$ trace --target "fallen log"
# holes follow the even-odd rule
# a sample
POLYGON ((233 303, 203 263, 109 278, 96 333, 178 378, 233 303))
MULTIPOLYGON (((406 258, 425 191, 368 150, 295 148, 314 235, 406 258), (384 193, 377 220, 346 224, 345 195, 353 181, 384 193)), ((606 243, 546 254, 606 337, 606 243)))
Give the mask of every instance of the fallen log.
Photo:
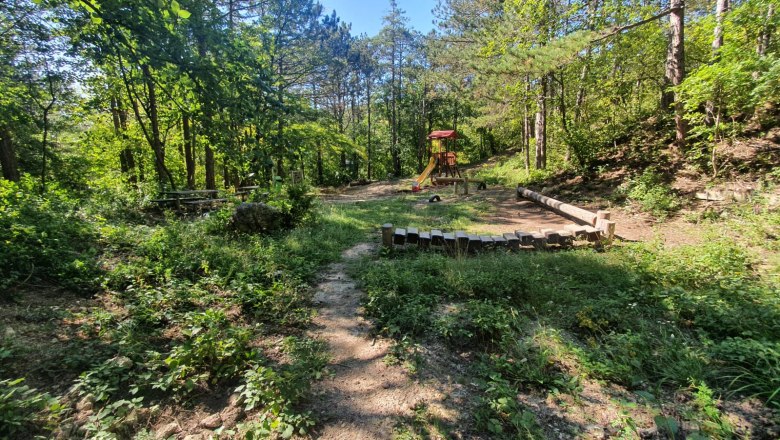
POLYGON ((534 201, 568 217, 578 220, 593 226, 596 226, 597 216, 595 213, 579 208, 545 196, 522 187, 518 185, 517 190, 518 197, 526 198, 534 201))

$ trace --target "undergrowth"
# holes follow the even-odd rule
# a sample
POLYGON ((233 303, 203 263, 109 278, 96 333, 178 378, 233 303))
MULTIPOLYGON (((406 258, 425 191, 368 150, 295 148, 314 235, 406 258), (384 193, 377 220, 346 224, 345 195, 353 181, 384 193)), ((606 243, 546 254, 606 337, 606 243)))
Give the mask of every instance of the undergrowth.
MULTIPOLYGON (((474 416, 480 427, 498 437, 533 437, 537 431, 533 416, 513 398, 519 391, 532 390, 578 395, 583 377, 610 381, 634 390, 654 390, 659 387, 684 389, 694 382, 704 400, 704 394, 760 398, 770 407, 780 408, 780 290, 772 281, 775 275, 756 272, 753 255, 743 246, 715 236, 703 244, 666 249, 654 243, 624 245, 599 254, 588 249, 554 253, 486 254, 471 258, 452 258, 433 253, 413 251, 391 252, 385 259, 361 266, 357 271, 367 293, 365 308, 383 333, 398 340, 413 340, 433 336, 459 351, 476 352, 475 374, 482 380, 482 410, 474 416)), ((697 403, 706 414, 706 403, 697 403)))

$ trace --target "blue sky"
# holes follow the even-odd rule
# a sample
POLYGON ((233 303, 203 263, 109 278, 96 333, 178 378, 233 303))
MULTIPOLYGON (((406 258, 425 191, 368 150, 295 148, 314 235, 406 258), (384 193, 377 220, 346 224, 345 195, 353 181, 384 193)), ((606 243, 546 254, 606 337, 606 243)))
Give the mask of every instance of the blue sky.
MULTIPOLYGON (((382 27, 382 17, 389 11, 389 0, 318 0, 324 7, 324 13, 329 14, 335 9, 339 17, 344 21, 352 24, 352 35, 356 36, 365 33, 370 36, 376 35, 382 27)), ((406 15, 409 19, 409 27, 421 32, 426 33, 435 27, 432 23, 434 17, 432 11, 438 0, 397 0, 399 8, 406 11, 406 15)))

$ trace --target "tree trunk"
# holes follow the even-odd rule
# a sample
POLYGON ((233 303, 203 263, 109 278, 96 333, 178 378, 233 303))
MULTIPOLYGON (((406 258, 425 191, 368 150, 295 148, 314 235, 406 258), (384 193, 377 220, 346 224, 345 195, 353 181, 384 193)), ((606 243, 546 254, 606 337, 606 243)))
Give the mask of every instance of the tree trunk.
POLYGON ((138 171, 136 174, 136 162, 134 153, 132 148, 129 146, 127 133, 128 127, 128 116, 127 109, 123 107, 121 99, 117 96, 116 100, 118 120, 119 124, 117 128, 124 144, 124 148, 120 154, 120 162, 124 161, 126 166, 127 178, 128 183, 135 185, 139 180, 143 180, 143 174, 142 163, 138 162, 138 171))
POLYGON ((148 96, 149 112, 148 116, 151 129, 150 143, 155 157, 155 168, 157 173, 159 186, 163 188, 167 179, 172 189, 176 188, 175 183, 171 174, 165 165, 165 158, 164 145, 161 139, 159 126, 159 122, 156 93, 156 86, 152 77, 148 64, 142 64, 142 71, 145 79, 148 96))
POLYGON ((729 8, 729 0, 717 0, 716 9, 715 16, 716 14, 716 26, 714 32, 714 38, 712 43, 713 55, 717 57, 719 51, 723 44, 723 19, 725 14, 729 8))
MULTIPOLYGON (((559 111, 561 115, 561 123, 563 131, 567 136, 569 132, 567 116, 567 109, 565 99, 564 74, 563 70, 561 68, 560 73, 560 79, 559 83, 560 87, 559 94, 559 111)), ((567 140, 566 145, 565 159, 564 159, 566 163, 570 162, 572 153, 570 144, 567 140)))
POLYGON ((216 190, 216 184, 215 155, 213 150, 207 141, 204 150, 204 158, 206 189, 212 190, 216 190))
POLYGON ((371 109, 371 79, 367 76, 367 122, 368 126, 367 141, 367 177, 369 181, 372 179, 372 142, 371 109))
POLYGON ((771 42, 771 38, 774 31, 774 27, 772 25, 772 20, 774 13, 774 4, 770 3, 768 6, 766 17, 766 24, 763 28, 758 38, 757 51, 758 56, 764 56, 771 42))
POLYGON ((397 109, 396 102, 397 98, 396 77, 396 67, 395 63, 396 55, 396 46, 395 35, 393 34, 392 50, 391 55, 391 155, 393 172, 397 178, 400 174, 399 160, 397 148, 397 109))
MULTIPOLYGON (((681 84, 685 76, 684 51, 684 0, 672 0, 671 7, 672 11, 670 15, 670 43, 668 53, 666 75, 670 83, 674 86, 681 84)), ((684 116, 683 104, 676 94, 674 97, 675 121, 675 144, 678 149, 684 149, 687 129, 687 125, 684 116)))
POLYGON ((185 114, 182 117, 185 165, 186 169, 186 176, 187 188, 191 190, 195 190, 195 174, 196 166, 194 154, 194 149, 195 145, 194 141, 194 137, 190 129, 190 120, 189 115, 185 114))
POLYGON ((318 140, 317 153, 317 180, 319 185, 324 185, 324 178, 323 159, 322 148, 318 140))
MULTIPOLYGON (((712 63, 717 62, 720 56, 720 49, 723 44, 723 19, 725 14, 729 7, 729 3, 728 0, 717 0, 715 13, 716 19, 716 26, 714 30, 714 36, 712 44, 712 63)), ((705 106, 706 111, 705 120, 705 124, 709 126, 715 124, 715 103, 712 101, 708 101, 705 106)))
POLYGON ((528 105, 528 100, 530 96, 530 89, 531 87, 529 75, 526 75, 526 85, 523 102, 523 139, 522 139, 525 158, 525 167, 527 176, 530 175, 530 136, 531 126, 528 105))
POLYGON ((546 97, 548 81, 546 74, 540 78, 539 91, 537 98, 537 108, 535 128, 536 152, 536 160, 535 165, 536 169, 546 169, 546 148, 547 144, 546 133, 546 115, 547 111, 546 106, 546 97))
POLYGON ((45 194, 46 190, 47 162, 47 148, 49 125, 49 114, 51 107, 51 105, 43 109, 43 128, 41 149, 42 157, 41 180, 41 194, 45 194))
POLYGON ((17 165, 17 160, 11 132, 5 125, 0 128, 0 166, 2 166, 3 178, 11 181, 18 182, 20 178, 17 165))

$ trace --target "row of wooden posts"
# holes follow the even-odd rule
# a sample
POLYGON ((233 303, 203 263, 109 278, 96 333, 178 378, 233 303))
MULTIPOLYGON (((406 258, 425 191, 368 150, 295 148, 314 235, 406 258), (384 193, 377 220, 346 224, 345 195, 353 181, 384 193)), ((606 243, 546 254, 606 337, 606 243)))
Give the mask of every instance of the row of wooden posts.
POLYGON ((542 195, 518 186, 517 191, 518 198, 527 198, 547 207, 562 216, 573 219, 585 225, 572 224, 565 226, 563 230, 545 229, 535 232, 517 231, 500 235, 483 235, 469 234, 463 231, 445 232, 436 229, 421 232, 416 227, 396 228, 390 223, 382 225, 382 240, 385 247, 391 248, 397 245, 417 245, 421 248, 439 247, 454 253, 473 253, 484 250, 505 248, 510 250, 531 249, 544 249, 550 247, 563 248, 573 246, 576 240, 582 240, 593 243, 604 244, 611 243, 615 236, 616 223, 610 219, 611 212, 602 210, 594 213, 542 195))
POLYGON ((430 231, 419 231, 416 227, 396 228, 389 223, 382 226, 382 237, 383 245, 389 248, 402 245, 416 245, 423 249, 438 247, 450 252, 465 253, 472 253, 494 249, 507 249, 512 250, 531 249, 564 248, 573 246, 576 240, 585 240, 592 243, 602 243, 608 241, 608 237, 601 231, 591 226, 567 225, 563 230, 543 229, 537 232, 517 231, 500 235, 483 235, 469 234, 463 231, 449 232, 434 229, 430 231))

